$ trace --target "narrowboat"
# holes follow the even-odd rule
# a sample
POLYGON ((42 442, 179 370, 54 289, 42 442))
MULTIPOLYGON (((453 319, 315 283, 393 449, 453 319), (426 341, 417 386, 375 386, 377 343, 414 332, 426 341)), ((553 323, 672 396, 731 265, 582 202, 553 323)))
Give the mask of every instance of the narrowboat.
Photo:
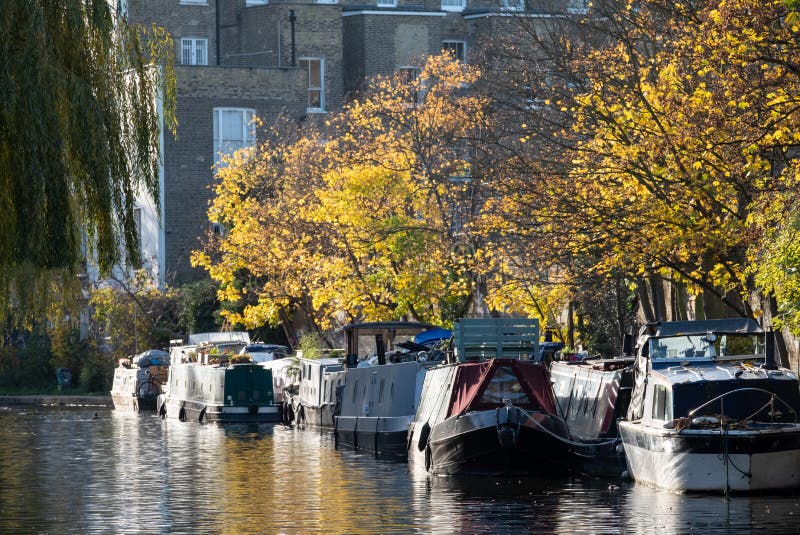
POLYGON ((162 391, 162 385, 166 383, 169 363, 169 355, 166 351, 154 350, 148 350, 135 357, 120 359, 119 365, 114 371, 112 387, 110 393, 115 410, 127 410, 139 412, 155 412, 157 398, 162 391))
POLYGON ((797 418, 800 407, 800 393, 797 374, 775 364, 774 337, 751 319, 717 320, 646 323, 640 332, 634 370, 634 384, 627 419, 618 424, 631 476, 637 481, 673 491, 743 492, 794 489, 800 487, 800 425, 797 418))
POLYGON ((333 429, 335 422, 336 394, 337 388, 344 383, 344 368, 339 358, 321 358, 317 359, 299 358, 300 377, 297 395, 292 397, 291 404, 294 422, 300 425, 306 425, 326 429, 333 429))
POLYGON ((568 469, 569 463, 567 428, 558 413, 548 370, 535 360, 538 354, 538 321, 534 319, 462 319, 455 324, 453 362, 428 370, 415 419, 410 428, 408 445, 409 459, 415 466, 437 475, 475 474, 486 475, 526 475, 559 472, 568 469))
POLYGON ((550 374, 559 415, 563 418, 568 429, 575 469, 583 473, 595 476, 619 476, 627 469, 622 451, 619 447, 619 434, 617 422, 627 414, 633 382, 633 357, 625 356, 609 359, 586 359, 578 361, 553 360, 550 365, 550 374))
POLYGON ((278 407, 274 399, 272 371, 236 353, 250 341, 247 333, 228 333, 202 333, 190 336, 188 345, 174 347, 171 351, 171 364, 165 392, 158 398, 158 411, 161 416, 200 422, 277 422, 280 418, 278 407))
POLYGON ((442 362, 446 354, 433 348, 439 342, 450 338, 452 332, 426 323, 394 321, 352 324, 344 327, 347 344, 347 365, 335 423, 335 440, 338 445, 372 452, 381 457, 406 461, 408 428, 416 412, 426 371, 442 362))

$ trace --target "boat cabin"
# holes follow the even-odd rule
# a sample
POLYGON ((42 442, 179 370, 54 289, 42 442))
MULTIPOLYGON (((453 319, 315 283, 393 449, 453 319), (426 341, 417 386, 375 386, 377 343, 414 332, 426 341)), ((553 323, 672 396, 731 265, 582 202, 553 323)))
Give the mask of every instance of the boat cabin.
POLYGON ((364 365, 382 365, 388 362, 395 363, 414 360, 418 352, 430 350, 434 343, 443 339, 448 339, 451 335, 450 331, 425 323, 402 321, 391 321, 387 322, 372 322, 352 324, 342 328, 345 335, 347 352, 346 363, 348 368, 364 365), (423 338, 419 338, 423 333, 427 333, 423 338))
POLYGON ((644 325, 639 338, 635 369, 636 378, 632 400, 628 412, 628 419, 667 423, 682 418, 713 417, 717 423, 722 416, 726 421, 763 420, 778 422, 795 421, 800 404, 797 375, 789 370, 777 368, 766 353, 765 333, 755 321, 749 319, 702 320, 644 325))

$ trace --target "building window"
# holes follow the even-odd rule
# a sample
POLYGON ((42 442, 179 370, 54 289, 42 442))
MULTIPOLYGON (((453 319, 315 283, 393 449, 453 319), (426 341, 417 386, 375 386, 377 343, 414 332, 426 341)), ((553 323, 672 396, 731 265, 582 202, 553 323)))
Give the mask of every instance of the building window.
POLYGON ((208 57, 207 53, 208 43, 207 39, 203 38, 181 38, 182 59, 181 63, 185 65, 208 65, 208 57))
POLYGON ((380 7, 396 7, 397 5, 397 0, 377 0, 377 6, 380 7))
POLYGON ((263 5, 266 5, 268 2, 268 0, 246 0, 245 6, 263 5))
POLYGON ((521 11, 525 11, 525 0, 501 0, 501 8, 505 10, 521 11))
POLYGON ((588 0, 568 0, 568 5, 567 9, 568 13, 573 14, 588 14, 588 0))
POLYGON ((229 155, 237 150, 255 145, 254 109, 228 108, 214 108, 213 113, 214 145, 215 165, 220 165, 222 155, 229 155))
POLYGON ((208 5, 208 4, 207 0, 180 0, 180 4, 183 5, 208 5))
POLYGON ((441 7, 442 11, 463 11, 465 7, 466 0, 442 0, 441 7))
POLYGON ((421 72, 421 68, 413 66, 400 66, 397 70, 402 80, 410 83, 416 80, 419 76, 421 72))
POLYGON ((458 40, 445 40, 442 44, 442 51, 448 53, 455 59, 461 62, 466 62, 466 42, 458 40))
POLYGON ((133 215, 135 227, 136 235, 137 239, 139 243, 139 251, 141 255, 142 247, 142 209, 139 207, 135 207, 133 210, 133 215))
POLYGON ((307 73, 307 89, 308 95, 307 112, 319 112, 325 110, 324 79, 324 60, 317 58, 300 58, 299 63, 300 68, 305 69, 307 73))

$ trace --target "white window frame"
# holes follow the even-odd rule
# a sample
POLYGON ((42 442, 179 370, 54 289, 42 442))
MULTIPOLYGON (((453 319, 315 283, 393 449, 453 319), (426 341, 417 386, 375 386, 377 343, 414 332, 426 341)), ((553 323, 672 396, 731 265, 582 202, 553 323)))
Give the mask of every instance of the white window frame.
POLYGON ((188 37, 184 37, 180 39, 181 45, 181 65, 208 65, 208 38, 188 37), (203 61, 199 62, 197 59, 197 55, 198 45, 202 45, 201 48, 203 52, 203 61), (190 62, 185 62, 185 49, 188 44, 190 48, 190 62))
POLYGON ((248 108, 214 107, 212 125, 213 132, 214 158, 215 166, 219 166, 222 162, 222 156, 229 155, 242 148, 251 147, 255 145, 256 141, 254 120, 255 116, 255 110, 248 108), (242 127, 241 138, 231 139, 227 139, 223 138, 223 123, 222 119, 225 113, 230 113, 237 112, 242 114, 242 127), (227 142, 235 142, 239 144, 233 151, 223 151, 222 144, 227 142))
POLYGON ((454 56, 457 60, 463 63, 466 63, 467 51, 467 42, 464 40, 447 39, 442 41, 442 51, 449 50, 453 49, 446 45, 455 45, 454 56), (458 45, 461 45, 462 49, 462 57, 458 57, 458 45))
POLYGON ((526 7, 526 0, 500 0, 501 9, 505 11, 525 11, 526 7))
POLYGON ((567 13, 575 15, 582 15, 588 13, 588 0, 568 0, 567 13))
POLYGON ((379 7, 397 7, 397 0, 376 0, 376 6, 379 7))
POLYGON ((306 87, 307 99, 307 105, 306 109, 307 113, 322 113, 326 111, 325 94, 325 62, 324 58, 318 57, 300 57, 298 61, 302 69, 303 64, 307 63, 306 69, 307 79, 306 87), (310 73, 311 62, 319 62, 320 68, 320 86, 311 86, 311 71, 310 73), (315 107, 311 106, 311 91, 319 91, 320 97, 319 106, 315 107))
POLYGON ((464 10, 466 6, 466 0, 442 0, 441 7, 441 11, 451 11, 460 12, 464 10))

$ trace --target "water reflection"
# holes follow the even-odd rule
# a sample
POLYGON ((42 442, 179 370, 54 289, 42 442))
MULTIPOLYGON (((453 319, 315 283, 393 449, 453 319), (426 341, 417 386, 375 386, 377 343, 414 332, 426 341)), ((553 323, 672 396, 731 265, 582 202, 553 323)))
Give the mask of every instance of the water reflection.
POLYGON ((566 475, 561 478, 540 479, 441 478, 410 471, 407 464, 375 460, 371 455, 335 450, 331 434, 267 425, 214 426, 103 410, 93 420, 94 409, 0 409, 0 532, 171 533, 224 532, 312 533, 488 533, 592 533, 781 532, 792 531, 800 506, 798 494, 733 497, 729 502, 719 496, 680 495, 613 480, 581 479, 566 475))

